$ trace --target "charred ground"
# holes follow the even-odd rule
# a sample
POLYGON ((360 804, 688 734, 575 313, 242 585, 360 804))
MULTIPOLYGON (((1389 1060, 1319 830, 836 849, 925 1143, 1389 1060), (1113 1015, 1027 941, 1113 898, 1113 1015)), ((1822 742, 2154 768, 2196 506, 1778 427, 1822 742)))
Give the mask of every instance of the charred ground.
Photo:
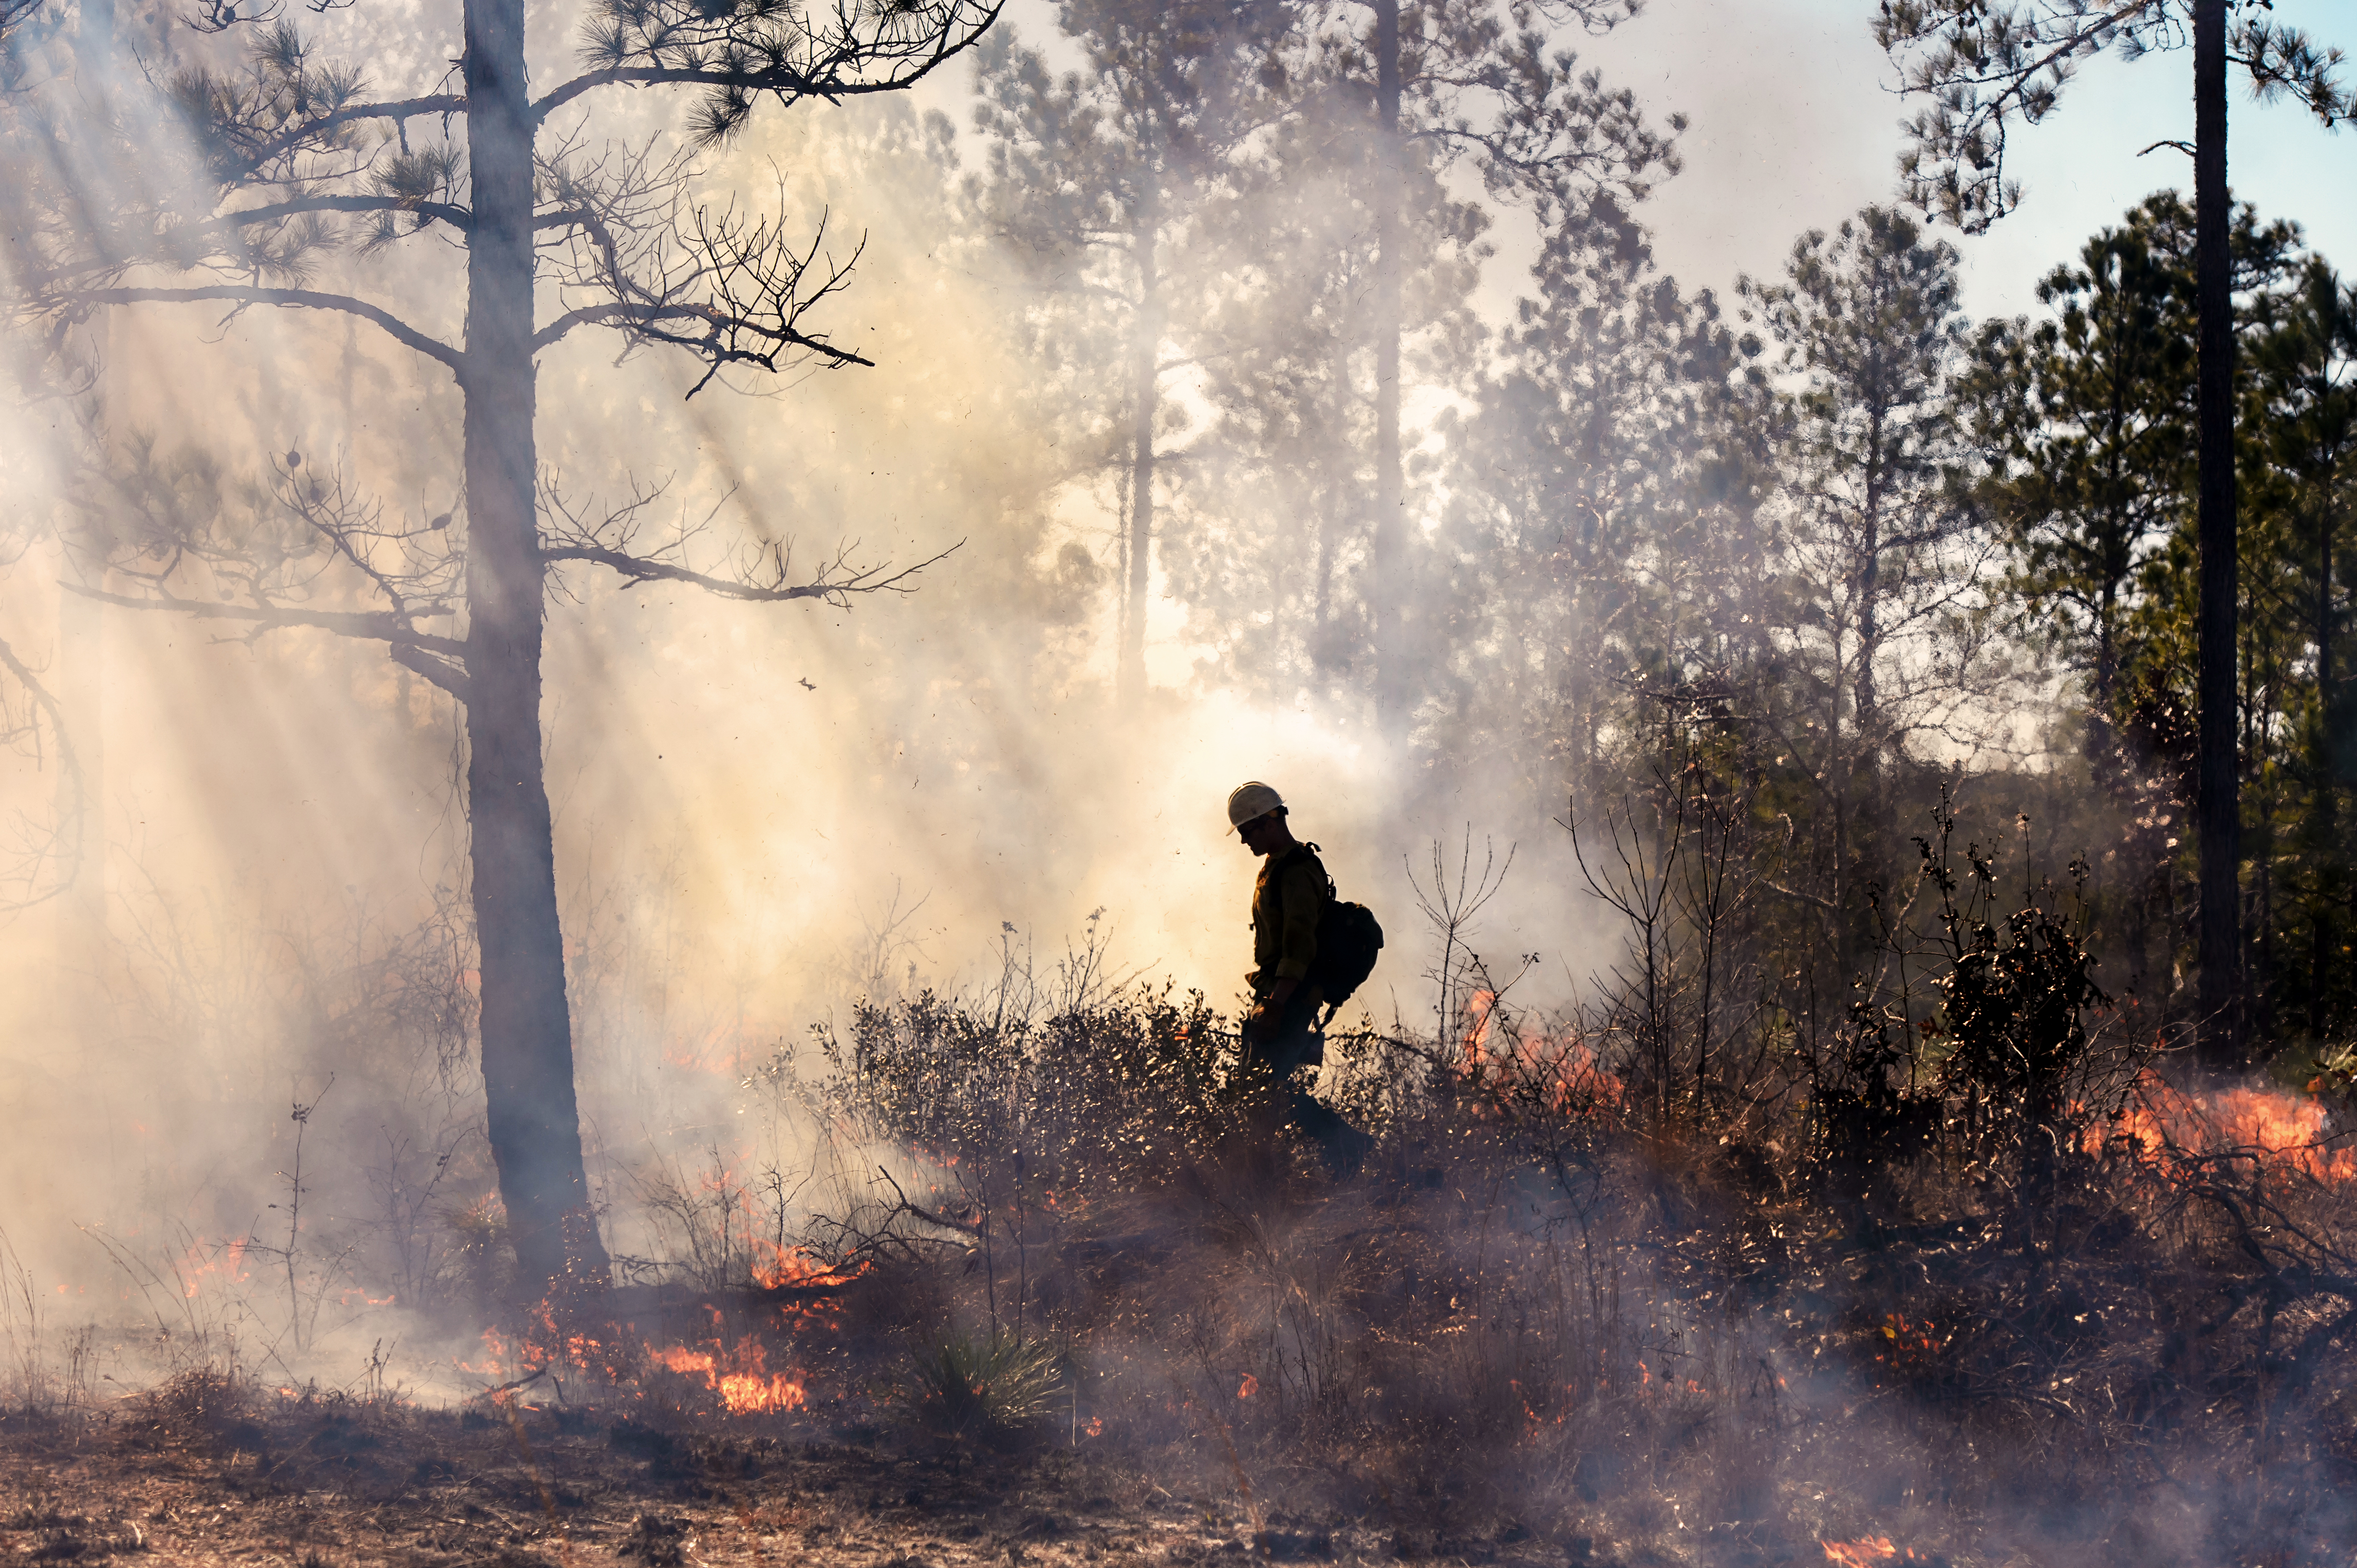
POLYGON ((664 1568, 689 1562, 929 1563, 1194 1560, 1224 1541, 1221 1505, 1158 1494, 1126 1468, 1050 1450, 1011 1455, 911 1454, 893 1447, 745 1429, 672 1432, 589 1410, 425 1411, 317 1396, 244 1402, 199 1375, 180 1379, 111 1421, 64 1424, 12 1423, 0 1524, 11 1556, 38 1562, 281 1560, 295 1563, 527 1565, 619 1560, 664 1568))

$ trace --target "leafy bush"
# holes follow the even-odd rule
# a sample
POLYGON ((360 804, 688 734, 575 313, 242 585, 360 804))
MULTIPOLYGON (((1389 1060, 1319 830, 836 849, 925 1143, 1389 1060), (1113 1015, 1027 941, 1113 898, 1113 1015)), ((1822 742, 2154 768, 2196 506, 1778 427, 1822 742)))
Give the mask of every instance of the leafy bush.
POLYGON ((1996 1160, 2041 1184, 2052 1180, 2057 1155, 2077 1146, 2081 1129, 2116 1108, 2149 1057, 2138 1041, 2105 1038, 2101 1023, 2114 1004, 2094 980, 2083 861, 2072 861, 2068 888, 2026 879, 2018 908, 2003 910, 1996 854, 1975 841, 1964 843, 1963 871, 1955 867, 1956 813, 1943 799, 1929 836, 1915 839, 1921 865, 1904 897, 1894 902, 1878 888, 1872 900, 1881 938, 1842 1028, 1812 1063, 1811 1106, 1818 1152, 1837 1180, 1941 1148, 1951 1163, 1996 1160), (1919 925, 1915 908, 1927 890, 1934 897, 1928 930, 1919 925))
POLYGON ((1145 1179, 1180 1153, 1206 1148, 1237 1125, 1237 1036, 1196 991, 1178 998, 1167 987, 1136 990, 1037 1021, 1021 1012, 979 1009, 928 993, 895 1005, 857 1004, 847 1042, 822 1030, 819 1045, 830 1072, 820 1091, 826 1110, 931 1158, 966 1165, 1022 1163, 1029 1173, 1080 1178, 1145 1179))

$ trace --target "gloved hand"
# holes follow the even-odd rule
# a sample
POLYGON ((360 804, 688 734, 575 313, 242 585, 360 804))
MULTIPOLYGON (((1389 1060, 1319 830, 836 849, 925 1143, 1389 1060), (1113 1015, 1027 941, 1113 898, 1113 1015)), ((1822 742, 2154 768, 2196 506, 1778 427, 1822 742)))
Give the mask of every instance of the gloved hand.
POLYGON ((1245 1039, 1258 1044, 1274 1038, 1279 1031, 1286 1005, 1299 986, 1297 979, 1279 979, 1272 988, 1269 995, 1260 1001, 1244 1021, 1243 1031, 1245 1039))

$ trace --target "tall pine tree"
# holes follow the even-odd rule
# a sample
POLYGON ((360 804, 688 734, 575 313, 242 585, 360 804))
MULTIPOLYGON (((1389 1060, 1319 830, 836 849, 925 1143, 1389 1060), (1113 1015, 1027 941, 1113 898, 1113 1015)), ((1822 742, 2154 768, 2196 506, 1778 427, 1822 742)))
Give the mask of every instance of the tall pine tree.
POLYGON ((755 544, 713 565, 636 543, 639 504, 600 518, 543 504, 537 400, 539 358, 576 332, 596 328, 699 362, 699 390, 721 373, 866 361, 825 339, 809 313, 848 280, 780 215, 756 220, 691 201, 692 156, 666 164, 602 137, 593 106, 620 89, 674 87, 695 94, 685 129, 690 153, 732 137, 766 97, 786 104, 904 90, 965 49, 997 16, 980 0, 877 0, 819 8, 759 0, 596 0, 577 12, 578 65, 535 96, 528 76, 523 0, 466 0, 456 37, 409 63, 419 90, 380 97, 358 67, 331 59, 290 22, 247 25, 225 4, 201 19, 246 38, 235 65, 192 64, 157 81, 180 131, 134 145, 145 178, 69 177, 64 199, 18 233, 31 308, 55 332, 111 308, 172 305, 335 313, 369 326, 454 381, 463 404, 460 506, 434 522, 389 529, 372 507, 288 453, 274 475, 284 527, 255 540, 127 538, 128 593, 97 592, 108 603, 264 630, 308 628, 369 639, 462 705, 488 1131, 524 1293, 603 1288, 608 1273, 585 1175, 540 712, 544 608, 553 572, 570 563, 755 602, 835 599, 884 585, 880 575, 799 569, 781 544, 755 544), (455 342, 398 314, 382 255, 429 233, 464 248, 463 333, 455 342), (275 547, 290 530, 338 576, 350 599, 324 603, 318 572, 275 547), (355 252, 351 293, 318 285, 329 255, 355 252))
POLYGON ((2080 62, 2113 48, 2130 58, 2190 45, 2193 54, 2193 137, 2185 146, 2195 161, 2199 509, 2201 559, 2200 630, 2201 985, 2205 1056, 2217 1066, 2234 1060, 2241 1042, 2240 813, 2234 693, 2236 583, 2235 413, 2227 145, 2229 60, 2240 63, 2259 93, 2298 96, 2330 128, 2357 111, 2336 74, 2341 57, 2274 18, 2269 0, 2027 0, 2019 5, 1976 0, 1878 0, 1874 35, 1901 68, 1906 91, 1932 101, 1908 125, 1911 145, 1900 164, 1910 197, 1926 209, 1976 232, 2019 203, 2019 186, 2006 176, 2007 136, 2014 124, 2036 124, 2053 110, 2080 62))

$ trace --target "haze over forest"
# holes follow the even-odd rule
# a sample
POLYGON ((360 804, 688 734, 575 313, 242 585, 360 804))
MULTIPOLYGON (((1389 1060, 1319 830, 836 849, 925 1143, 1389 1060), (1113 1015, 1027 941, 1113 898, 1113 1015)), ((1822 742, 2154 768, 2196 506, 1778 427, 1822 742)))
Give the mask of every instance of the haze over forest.
MULTIPOLYGON (((1399 539, 1379 533, 1377 263, 1360 8, 1012 4, 908 91, 774 103, 615 88, 549 120, 539 199, 772 220, 811 248, 776 367, 663 338, 641 289, 694 250, 635 252, 627 289, 586 223, 543 252, 544 314, 611 297, 621 314, 538 348, 535 487, 552 570, 538 708, 590 1189, 624 1238, 632 1171, 732 1143, 808 1135, 751 1122, 741 1092, 859 1000, 1037 987, 1102 941, 1099 979, 1199 988, 1232 1010, 1248 955, 1249 857, 1222 833, 1230 788, 1263 778, 1392 943, 1361 1001, 1381 1023, 1430 1030, 1433 850, 1514 860, 1475 943, 1536 1011, 1574 1009, 1627 973, 1623 926, 1586 879, 1561 820, 1607 833, 1665 756, 1738 789, 1745 856, 1768 888, 1729 984, 1766 1010, 1845 993, 1871 948, 1874 899, 1912 867, 1944 784, 1968 832, 2029 822, 2007 874, 2088 857, 2104 983, 2181 1026, 2193 1013, 2190 58, 2171 35, 2141 60, 2102 53, 2008 149, 2019 209, 1964 235, 1899 188, 1900 70, 1869 32, 1875 6, 1785 1, 1409 8, 1435 29, 1400 203, 1399 539), (2139 401, 2130 533, 2097 583, 2068 445, 2115 344, 2041 328, 2093 287, 2044 278, 2133 250, 2156 348, 2127 394, 2139 401), (1896 426, 1885 533, 1863 547, 1865 408, 1896 426), (1124 71, 1178 88, 1143 142, 1124 71), (1135 251, 1140 169, 1153 171, 1155 283, 1135 251), (835 584, 816 598, 747 602, 783 585, 835 584)), ((461 392, 447 368, 353 315, 124 292, 207 281, 363 295, 446 345, 465 331, 464 140, 436 111, 319 140, 304 168, 264 168, 251 102, 188 88, 199 65, 299 129, 311 94, 441 92, 458 9, 401 0, 207 28, 147 4, 38 10, 14 32, 7 85, 12 398, 0 409, 0 634, 46 694, 7 693, 19 858, 1 961, 0 1229, 43 1289, 106 1290, 106 1259, 81 1235, 221 1237, 265 1214, 299 1123, 344 1161, 322 1205, 461 1171, 436 1203, 490 1194, 481 1140, 464 631, 451 541, 468 535, 461 392), (342 178, 374 209, 322 208, 211 250, 189 238, 240 188, 316 195, 342 178), (409 595, 403 631, 188 615, 190 604, 296 607, 300 615, 384 614, 384 577, 409 595)), ((2357 1002, 2345 673, 2357 139, 2293 102, 2233 103, 2244 359, 2243 882, 2255 1036, 2306 1050, 2357 1002)), ((533 5, 526 31, 533 92, 579 66, 582 12, 643 33, 651 6, 533 5)), ((2357 48, 2339 7, 2286 3, 2286 24, 2357 48)))

